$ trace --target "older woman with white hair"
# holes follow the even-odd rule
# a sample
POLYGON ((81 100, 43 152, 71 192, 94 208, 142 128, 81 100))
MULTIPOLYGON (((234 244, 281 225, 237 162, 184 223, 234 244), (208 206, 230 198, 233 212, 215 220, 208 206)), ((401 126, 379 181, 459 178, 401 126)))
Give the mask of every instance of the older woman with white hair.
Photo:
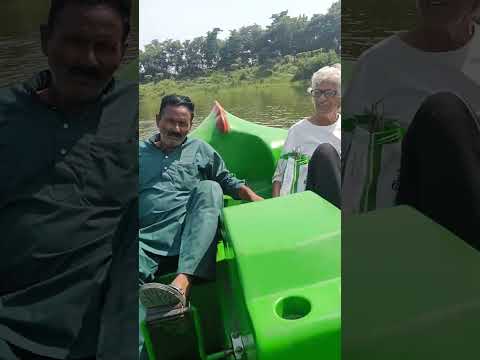
MULTIPOLYGON (((315 182, 313 177, 308 175, 309 171, 308 164, 314 153, 321 144, 329 144, 324 146, 328 150, 322 149, 322 153, 328 153, 329 157, 333 156, 334 164, 331 172, 339 176, 341 147, 341 120, 340 116, 341 98, 341 71, 338 63, 333 66, 325 66, 313 74, 308 92, 312 96, 315 112, 310 116, 301 120, 292 126, 289 130, 282 154, 273 177, 272 197, 303 191, 307 188, 307 178, 315 182)), ((316 188, 317 184, 311 185, 316 188)))
MULTIPOLYGON (((479 159, 480 125, 478 118, 480 111, 480 27, 474 20, 480 9, 480 0, 417 0, 418 22, 413 29, 398 33, 384 40, 363 54, 357 63, 354 75, 344 95, 342 109, 345 119, 365 115, 365 109, 381 109, 380 118, 394 120, 407 132, 402 144, 398 143, 389 146, 381 155, 381 167, 376 178, 368 182, 376 184, 376 190, 368 192, 376 194, 375 208, 391 207, 395 204, 406 204, 414 207, 479 249, 480 243, 477 224, 480 217, 480 165, 479 159)), ((352 157, 354 140, 349 142, 344 136, 345 163, 342 210, 346 213, 362 211, 361 204, 366 176, 361 176, 352 170, 359 168, 358 152, 352 157)))

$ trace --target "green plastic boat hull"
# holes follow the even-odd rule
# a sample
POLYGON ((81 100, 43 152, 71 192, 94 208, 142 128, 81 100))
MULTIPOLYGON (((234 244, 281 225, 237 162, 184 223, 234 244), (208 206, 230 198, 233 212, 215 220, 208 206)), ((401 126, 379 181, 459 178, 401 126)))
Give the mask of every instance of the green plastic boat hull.
MULTIPOLYGON (((226 197, 221 224, 221 238, 218 246, 217 261, 217 278, 216 282, 197 285, 192 290, 191 302, 195 307, 202 339, 206 359, 213 359, 221 351, 236 348, 244 359, 268 360, 325 358, 331 360, 340 359, 340 286, 340 210, 311 192, 247 204, 226 197)), ((209 142, 220 154, 230 170, 266 199, 271 195, 271 180, 287 134, 286 130, 258 125, 241 119, 225 111, 217 104, 209 115, 190 136, 209 142)), ((167 283, 171 275, 158 280, 167 283)))
POLYGON ((287 197, 278 198, 267 201, 226 208, 224 212, 224 238, 228 264, 230 292, 226 292, 223 315, 226 333, 239 333, 245 338, 247 359, 271 360, 304 359, 340 359, 340 303, 340 253, 340 210, 311 192, 305 192, 287 197))

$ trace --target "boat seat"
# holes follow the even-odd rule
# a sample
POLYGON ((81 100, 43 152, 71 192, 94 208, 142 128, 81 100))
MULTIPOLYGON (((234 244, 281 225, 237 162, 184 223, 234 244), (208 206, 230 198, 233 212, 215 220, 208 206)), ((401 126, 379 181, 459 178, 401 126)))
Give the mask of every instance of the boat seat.
POLYGON ((248 185, 262 197, 271 197, 271 180, 287 134, 285 129, 266 127, 238 118, 224 110, 217 102, 210 114, 190 136, 206 141, 221 155, 229 170, 238 178, 245 179, 248 185))

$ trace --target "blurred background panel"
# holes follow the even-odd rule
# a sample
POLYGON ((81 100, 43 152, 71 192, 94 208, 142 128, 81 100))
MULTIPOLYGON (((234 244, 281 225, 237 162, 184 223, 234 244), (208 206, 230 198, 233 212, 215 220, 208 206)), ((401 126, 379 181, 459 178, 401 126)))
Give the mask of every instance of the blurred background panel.
MULTIPOLYGON (((46 57, 41 53, 39 28, 41 24, 47 21, 50 0, 2 0, 2 11, 0 11, 0 87, 28 79, 34 73, 47 67, 46 57)), ((121 70, 122 76, 132 78, 137 71, 137 62, 131 61, 138 58, 138 0, 133 0, 132 23, 132 30, 128 40, 129 46, 124 61, 124 66, 121 70)))

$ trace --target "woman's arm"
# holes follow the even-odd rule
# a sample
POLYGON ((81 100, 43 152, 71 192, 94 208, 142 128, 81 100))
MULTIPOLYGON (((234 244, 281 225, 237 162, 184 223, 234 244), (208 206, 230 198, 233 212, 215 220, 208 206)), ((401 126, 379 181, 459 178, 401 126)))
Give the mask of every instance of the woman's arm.
MULTIPOLYGON (((281 188, 282 184, 282 181, 287 163, 285 159, 280 158, 277 163, 277 164, 272 180, 272 197, 279 197, 281 188)), ((285 142, 282 151, 281 156, 289 152, 293 149, 295 140, 294 139, 294 135, 291 127, 290 128, 285 142)))
POLYGON ((278 197, 280 195, 281 183, 280 181, 274 181, 272 185, 272 197, 278 197))

